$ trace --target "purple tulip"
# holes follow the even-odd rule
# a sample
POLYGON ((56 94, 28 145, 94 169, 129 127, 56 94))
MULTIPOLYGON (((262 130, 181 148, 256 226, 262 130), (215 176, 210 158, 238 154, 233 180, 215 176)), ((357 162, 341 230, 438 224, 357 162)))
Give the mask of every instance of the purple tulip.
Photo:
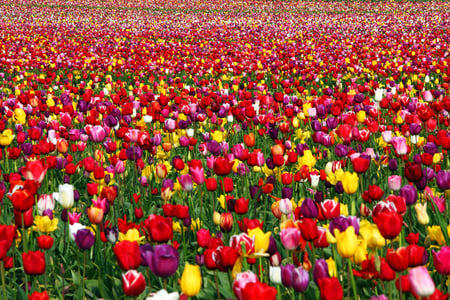
POLYGON ((294 271, 295 267, 293 264, 289 264, 285 266, 280 266, 281 268, 281 274, 282 284, 286 287, 288 288, 292 287, 292 272, 294 271))
POLYGON ((140 248, 141 250, 141 257, 149 267, 152 272, 157 276, 165 278, 173 275, 176 271, 178 267, 179 263, 179 255, 177 250, 173 246, 166 244, 162 244, 151 247, 140 248))
POLYGON ((282 194, 281 198, 283 199, 288 198, 286 199, 291 199, 293 195, 293 189, 290 187, 282 187, 281 192, 281 196, 282 194))
POLYGON ((294 290, 294 291, 302 293, 307 289, 309 282, 309 273, 302 267, 298 267, 293 270, 291 283, 294 290))
POLYGON ((212 155, 217 156, 221 153, 221 149, 220 145, 217 141, 213 140, 211 140, 207 142, 207 149, 212 155))
POLYGON ((406 185, 401 188, 399 193, 405 200, 407 205, 413 205, 417 200, 418 196, 416 188, 412 185, 406 185))
POLYGON ((339 157, 343 157, 347 156, 347 146, 346 146, 342 144, 338 144, 335 148, 334 150, 336 155, 339 157))
POLYGON ((314 201, 310 198, 306 198, 302 203, 302 204, 300 209, 303 216, 307 218, 316 218, 318 214, 318 209, 314 201))
POLYGON ((95 237, 92 232, 88 229, 81 229, 79 230, 78 230, 75 236, 75 241, 78 247, 82 250, 86 250, 90 249, 93 245, 95 241, 95 237))
POLYGON ((450 189, 450 171, 447 171, 441 170, 437 173, 436 178, 436 180, 438 188, 442 190, 450 189))
POLYGON ((141 148, 136 146, 132 146, 127 149, 126 148, 126 153, 128 160, 136 161, 140 159, 142 156, 143 152, 141 148))
POLYGON ((326 260, 322 258, 315 261, 315 264, 313 272, 313 279, 317 284, 319 280, 323 278, 329 278, 328 267, 326 260))

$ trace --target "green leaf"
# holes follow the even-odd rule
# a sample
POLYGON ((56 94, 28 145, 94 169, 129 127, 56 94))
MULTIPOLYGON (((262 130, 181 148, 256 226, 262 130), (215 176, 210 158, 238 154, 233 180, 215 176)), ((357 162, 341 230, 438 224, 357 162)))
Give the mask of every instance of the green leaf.
POLYGON ((447 225, 443 218, 442 219, 442 215, 439 210, 435 201, 432 197, 430 197, 433 207, 436 213, 434 214, 438 217, 438 221, 443 234, 446 242, 446 245, 450 245, 450 241, 447 230, 447 225))

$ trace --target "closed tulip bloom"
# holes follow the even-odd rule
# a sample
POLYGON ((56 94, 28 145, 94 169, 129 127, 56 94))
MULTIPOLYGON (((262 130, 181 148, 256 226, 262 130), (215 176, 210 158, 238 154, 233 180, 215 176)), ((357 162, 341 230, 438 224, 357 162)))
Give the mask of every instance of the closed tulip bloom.
POLYGON ((376 224, 372 224, 368 221, 367 220, 363 220, 360 224, 360 231, 359 233, 362 238, 367 242, 367 246, 371 249, 381 248, 386 245, 385 244, 385 240, 381 234, 376 224))
POLYGON ((249 282, 244 288, 242 292, 243 296, 243 300, 258 300, 262 299, 269 300, 275 300, 277 292, 276 288, 272 287, 265 283, 257 282, 249 282))
POLYGON ((370 159, 367 159, 362 157, 358 157, 351 160, 353 167, 354 171, 359 174, 365 173, 368 169, 370 166, 370 159))
POLYGON ((406 203, 407 205, 411 205, 415 203, 417 201, 418 195, 416 188, 412 185, 404 185, 400 190, 400 191, 399 195, 405 198, 406 203))
POLYGON ((441 170, 437 173, 436 177, 436 181, 438 188, 442 190, 446 190, 450 189, 450 171, 445 170, 441 170))
POLYGON ((29 251, 25 253, 22 253, 22 258, 24 270, 26 274, 31 275, 40 275, 44 274, 46 265, 45 258, 45 253, 40 251, 29 251))
POLYGON ((179 178, 178 176, 178 180, 183 190, 183 191, 187 192, 191 192, 193 188, 193 183, 191 175, 187 174, 183 175, 182 174, 179 178))
POLYGON ((113 251, 119 265, 122 270, 127 271, 131 269, 137 269, 141 262, 141 258, 139 246, 136 241, 132 242, 128 241, 120 241, 113 247, 113 251))
POLYGON ((32 180, 37 182, 37 183, 41 184, 46 174, 47 170, 47 166, 45 166, 40 160, 37 160, 33 161, 27 161, 27 162, 24 168, 22 168, 21 172, 23 176, 24 176, 26 180, 32 180))
POLYGON ((43 291, 42 294, 36 291, 29 295, 28 296, 28 300, 48 300, 50 299, 48 294, 47 291, 43 291))
POLYGON ((338 279, 338 278, 333 277, 331 278, 323 278, 318 281, 318 283, 320 291, 320 299, 323 300, 341 300, 343 297, 343 289, 338 279))
POLYGON ((437 272, 440 274, 448 276, 450 275, 450 246, 444 246, 439 250, 441 251, 437 252, 433 250, 432 251, 434 266, 437 272))
POLYGON ((179 256, 178 251, 173 246, 166 244, 160 244, 147 249, 147 251, 141 252, 142 259, 146 261, 145 262, 150 268, 153 273, 157 276, 165 278, 173 275, 176 271, 178 267, 179 263, 179 256))
POLYGON ((414 206, 416 213, 417 217, 417 221, 422 225, 426 225, 429 224, 430 219, 427 213, 427 202, 423 203, 416 203, 416 205, 414 206))
POLYGON ((219 157, 215 159, 213 166, 214 173, 221 176, 228 175, 231 171, 233 165, 234 164, 227 159, 228 158, 219 157))
POLYGON ((357 173, 344 172, 344 177, 342 181, 342 185, 345 193, 349 194, 349 195, 353 194, 358 190, 359 178, 357 173))
POLYGON ((142 273, 139 272, 135 270, 129 270, 129 271, 123 274, 122 275, 122 284, 123 290, 125 295, 132 297, 135 297, 139 295, 145 290, 146 286, 145 279, 142 273))
POLYGON ((394 148, 395 152, 399 155, 403 155, 407 154, 407 147, 406 140, 404 137, 400 137, 396 136, 397 137, 392 137, 391 143, 394 148))
POLYGON ((414 162, 407 162, 405 166, 404 172, 405 176, 408 180, 413 182, 417 182, 421 180, 423 176, 423 171, 420 163, 414 162))
POLYGON ((409 267, 414 267, 424 265, 427 263, 428 259, 428 253, 424 247, 415 244, 411 244, 407 246, 408 256, 408 261, 409 267))
POLYGON ((275 284, 280 284, 282 283, 281 274, 281 268, 278 266, 270 266, 269 269, 269 274, 270 282, 274 283, 275 284))
POLYGON ((391 191, 396 191, 400 190, 401 186, 402 176, 396 175, 392 175, 388 177, 388 183, 389 189, 393 190, 391 191))
POLYGON ((204 170, 203 168, 195 167, 190 167, 190 172, 192 176, 192 180, 197 184, 200 185, 204 183, 205 181, 205 177, 204 170))
POLYGON ((295 227, 289 227, 283 229, 280 234, 281 241, 284 247, 288 250, 292 250, 296 249, 299 244, 301 236, 301 232, 295 227))
POLYGON ((39 211, 39 215, 42 215, 44 211, 49 210, 53 210, 55 206, 55 200, 54 200, 52 195, 44 194, 45 195, 40 195, 38 200, 37 205, 39 211))
POLYGON ((74 203, 74 186, 70 184, 62 184, 64 185, 59 185, 59 192, 57 193, 53 193, 53 198, 60 203, 63 208, 68 209, 72 207, 74 203))
POLYGON ((290 214, 291 213, 293 209, 293 205, 290 199, 284 198, 279 201, 279 206, 280 212, 286 215, 290 214))
POLYGON ((307 288, 309 283, 309 273, 303 267, 299 267, 294 269, 291 276, 292 276, 292 285, 293 289, 297 292, 303 293, 307 288))
POLYGON ((320 279, 329 277, 329 270, 327 262, 325 259, 322 258, 317 260, 316 259, 313 271, 313 279, 316 283, 317 285, 320 280, 320 279))
POLYGON ((401 231, 403 219, 401 215, 393 212, 382 212, 372 218, 376 224, 382 236, 386 239, 393 239, 398 236, 401 231))
POLYGON ((92 232, 88 229, 80 229, 76 232, 75 237, 75 241, 78 247, 82 250, 86 250, 90 249, 93 245, 95 241, 95 237, 92 232))
POLYGON ((101 142, 105 139, 106 135, 107 134, 105 130, 102 126, 96 125, 97 126, 93 126, 90 130, 90 137, 92 141, 97 142, 101 142))
POLYGON ((408 275, 408 279, 411 286, 412 290, 415 294, 421 298, 427 297, 433 294, 435 290, 435 285, 426 267, 422 266, 420 267, 416 267, 409 270, 408 275))
POLYGON ((406 247, 401 247, 395 250, 391 249, 387 249, 386 258, 387 261, 389 265, 393 270, 397 272, 401 272, 407 269, 409 264, 408 263, 408 252, 406 247))
POLYGON ((146 296, 145 300, 178 300, 179 298, 179 293, 177 292, 168 293, 164 288, 156 293, 151 293, 147 298, 146 296))
POLYGON ((244 299, 243 294, 242 292, 246 285, 251 282, 259 282, 258 278, 255 274, 250 271, 246 271, 244 272, 238 273, 235 280, 233 284, 233 292, 236 297, 238 300, 242 300, 244 299))
POLYGON ((357 249, 358 243, 357 237, 355 233, 355 229, 353 226, 349 226, 344 232, 340 232, 336 229, 334 233, 336 237, 337 248, 339 255, 340 255, 344 258, 348 258, 352 257, 355 253, 357 249))
POLYGON ((306 218, 316 218, 318 215, 318 209, 316 203, 310 198, 306 198, 302 203, 300 210, 301 210, 302 215, 306 218))
POLYGON ((200 272, 200 267, 197 265, 192 265, 188 263, 187 263, 183 272, 182 275, 180 283, 182 292, 185 296, 190 297, 196 296, 199 292, 201 287, 202 281, 201 273, 200 272))
POLYGON ((91 207, 87 209, 87 214, 89 219, 92 224, 96 224, 97 225, 102 223, 103 217, 104 214, 102 209, 100 208, 95 207, 91 207))

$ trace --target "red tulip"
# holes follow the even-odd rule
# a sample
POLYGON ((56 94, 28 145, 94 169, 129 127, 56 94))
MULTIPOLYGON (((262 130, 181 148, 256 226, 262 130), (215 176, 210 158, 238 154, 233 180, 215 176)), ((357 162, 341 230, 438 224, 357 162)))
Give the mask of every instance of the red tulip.
POLYGON ((320 299, 323 300, 339 300, 343 298, 343 291, 342 287, 337 278, 333 277, 329 278, 325 277, 318 280, 318 283, 320 291, 320 299))
POLYGON ((150 217, 144 221, 144 229, 149 236, 152 241, 160 243, 161 242, 166 242, 173 239, 173 235, 172 218, 165 218, 161 216, 157 215, 150 217))
POLYGON ((38 251, 29 251, 25 253, 22 253, 22 257, 24 269, 25 273, 29 275, 40 275, 44 273, 46 265, 44 252, 38 251))
POLYGON ((42 183, 47 171, 47 166, 43 166, 45 165, 39 160, 34 160, 36 161, 27 161, 26 165, 22 168, 21 172, 23 176, 24 176, 26 180, 31 180, 37 182, 38 184, 42 183))
POLYGON ((44 250, 49 249, 53 246, 54 241, 53 237, 45 235, 42 235, 38 237, 37 240, 39 248, 44 250))
POLYGON ((208 246, 211 239, 211 236, 209 230, 203 229, 198 230, 196 235, 197 237, 197 244, 201 247, 205 248, 208 246))
POLYGON ((230 162, 229 161, 227 158, 219 157, 214 161, 213 168, 215 174, 222 176, 228 175, 231 171, 233 164, 234 163, 230 162))
POLYGON ((423 172, 420 163, 411 162, 407 162, 405 166, 405 168, 404 173, 406 178, 410 181, 415 182, 420 181, 423 176, 423 172))
POLYGON ((377 226, 380 231, 381 235, 386 239, 393 239, 398 236, 401 231, 403 219, 401 215, 391 212, 382 212, 373 217, 374 222, 377 226))
POLYGON ((132 242, 125 240, 120 242, 119 242, 114 246, 113 251, 120 267, 125 271, 132 269, 137 269, 141 262, 141 257, 138 243, 136 241, 132 242))
POLYGON ((234 248, 227 246, 223 247, 218 250, 219 257, 218 255, 218 265, 220 269, 220 270, 225 271, 231 269, 234 265, 239 256, 239 251, 234 248))
POLYGON ((401 272, 407 269, 409 264, 408 261, 408 252, 406 247, 402 247, 395 250, 389 248, 387 251, 386 255, 386 259, 390 267, 397 272, 401 272))
POLYGON ((304 218, 299 224, 300 229, 302 234, 302 237, 307 241, 313 241, 319 237, 319 232, 317 226, 317 221, 309 218, 304 218))
POLYGON ((205 181, 206 187, 208 191, 215 191, 217 188, 217 180, 214 178, 209 178, 205 179, 205 181))
POLYGON ((141 294, 145 289, 146 285, 144 276, 142 274, 135 270, 129 270, 129 271, 123 274, 122 275, 122 285, 125 295, 130 296, 137 296, 141 294))
POLYGON ((22 222, 23 224, 24 222, 23 226, 27 228, 33 225, 34 221, 33 212, 33 207, 32 207, 27 210, 28 211, 22 212, 15 209, 14 210, 14 215, 15 225, 18 227, 22 227, 22 222), (23 222, 22 221, 22 214, 23 216, 23 222))
POLYGON ((19 181, 11 182, 10 191, 11 195, 8 195, 9 200, 10 199, 15 210, 19 211, 24 212, 30 209, 35 203, 35 195, 37 191, 37 184, 32 180, 26 180, 25 182, 19 181))
POLYGON ((49 300, 49 294, 48 296, 47 291, 40 293, 36 291, 29 295, 28 294, 28 299, 31 300, 49 300))
POLYGON ((249 200, 250 199, 246 199, 243 197, 237 199, 234 205, 234 209, 237 214, 245 214, 248 212, 249 200))
POLYGON ((229 177, 224 177, 224 178, 220 180, 220 182, 221 190, 226 193, 229 193, 233 191, 234 187, 233 183, 233 179, 229 177))
POLYGON ((272 287, 265 283, 257 282, 250 282, 245 285, 245 286, 242 291, 243 299, 246 300, 259 300, 263 299, 268 300, 274 300, 276 299, 277 291, 275 287, 272 287))
POLYGON ((354 171, 358 173, 359 174, 365 173, 368 169, 370 165, 370 160, 365 158, 360 157, 356 157, 358 158, 355 158, 351 161, 353 166, 354 171))

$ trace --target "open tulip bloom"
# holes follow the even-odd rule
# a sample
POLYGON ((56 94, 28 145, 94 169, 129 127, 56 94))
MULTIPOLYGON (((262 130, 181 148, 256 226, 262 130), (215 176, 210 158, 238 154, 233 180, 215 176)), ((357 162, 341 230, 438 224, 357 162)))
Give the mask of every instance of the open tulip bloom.
POLYGON ((126 299, 212 299, 340 299, 346 296, 355 299, 447 299, 450 253, 449 201, 450 193, 450 45, 448 1, 377 1, 377 5, 362 1, 249 1, 200 1, 80 0, 70 2, 54 0, 1 1, 0 101, 0 299, 126 299))

